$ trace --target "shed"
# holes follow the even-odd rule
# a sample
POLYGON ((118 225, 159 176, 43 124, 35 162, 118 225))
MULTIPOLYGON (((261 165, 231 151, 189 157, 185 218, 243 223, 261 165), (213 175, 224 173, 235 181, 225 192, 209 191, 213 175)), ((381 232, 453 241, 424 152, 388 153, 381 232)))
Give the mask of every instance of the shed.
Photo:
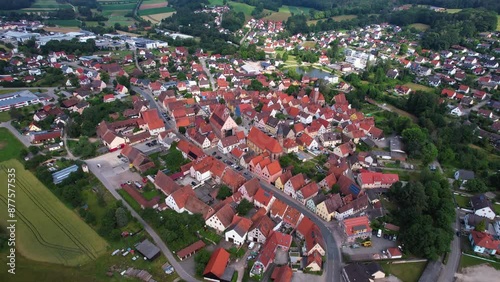
POLYGON ((160 253, 160 249, 155 245, 152 243, 147 239, 137 245, 136 250, 149 260, 153 260, 157 257, 158 257, 160 253))

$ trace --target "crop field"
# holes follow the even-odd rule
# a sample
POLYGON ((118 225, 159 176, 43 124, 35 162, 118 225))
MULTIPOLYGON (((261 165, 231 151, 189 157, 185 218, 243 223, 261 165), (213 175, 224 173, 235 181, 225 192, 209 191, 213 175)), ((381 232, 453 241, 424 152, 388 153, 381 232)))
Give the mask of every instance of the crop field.
POLYGON ((160 8, 156 8, 141 10, 138 12, 140 16, 153 15, 157 14, 174 12, 176 10, 170 7, 162 7, 160 8))
MULTIPOLYGON (((106 251, 107 243, 92 229, 81 220, 78 215, 69 209, 55 196, 30 172, 24 169, 23 165, 18 160, 11 160, 0 163, 0 179, 1 183, 7 183, 7 169, 12 168, 16 169, 16 184, 15 182, 17 231, 16 243, 17 251, 25 257, 32 260, 71 266, 80 265, 96 259, 106 251)), ((7 189, 0 189, 0 207, 3 218, 7 218, 7 189)))
POLYGON ((279 10, 278 12, 273 12, 269 15, 265 17, 264 18, 264 19, 276 21, 284 21, 288 19, 292 14, 298 15, 299 14, 304 14, 308 15, 310 8, 293 6, 289 6, 283 5, 279 10))
POLYGON ((103 11, 103 15, 109 18, 105 25, 112 26, 116 23, 118 23, 121 25, 125 25, 127 26, 132 24, 135 22, 134 19, 129 17, 125 17, 125 15, 131 12, 131 10, 110 10, 106 11, 103 11))
POLYGON ((101 5, 102 9, 102 11, 106 11, 123 10, 131 11, 135 8, 136 4, 137 3, 129 3, 125 4, 115 4, 105 5, 101 5))
POLYGON ((56 2, 56 0, 37 0, 32 4, 30 8, 35 9, 58 9, 71 8, 71 5, 67 4, 61 4, 56 2))
POLYGON ((144 10, 148 9, 166 7, 168 4, 168 2, 164 0, 144 0, 141 5, 139 9, 140 10, 144 10))
POLYGON ((169 12, 167 13, 163 13, 151 15, 143 16, 141 16, 144 20, 149 21, 150 21, 153 23, 157 23, 161 22, 162 19, 167 18, 172 16, 175 12, 169 12))
POLYGON ((48 20, 48 23, 63 27, 76 27, 80 26, 80 21, 75 19, 71 20, 48 20))
POLYGON ((411 24, 410 27, 412 27, 419 31, 422 31, 423 32, 430 28, 430 26, 426 24, 418 23, 414 23, 416 24, 411 24))
MULTIPOLYGON (((347 20, 351 20, 357 18, 357 15, 339 15, 341 16, 337 16, 331 17, 331 19, 338 22, 347 20)), ((319 21, 325 20, 324 21, 328 20, 326 17, 325 19, 311 20, 307 21, 308 25, 316 24, 319 21)))

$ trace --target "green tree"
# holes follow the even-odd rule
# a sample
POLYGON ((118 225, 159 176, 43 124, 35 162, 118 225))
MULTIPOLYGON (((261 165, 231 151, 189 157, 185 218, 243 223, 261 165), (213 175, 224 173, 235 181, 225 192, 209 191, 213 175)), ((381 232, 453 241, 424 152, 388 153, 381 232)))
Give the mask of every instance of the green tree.
POLYGON ((101 72, 101 81, 105 82, 106 84, 109 83, 110 75, 106 72, 101 72))
POLYGON ((186 132, 186 128, 182 126, 180 127, 179 128, 179 133, 183 134, 183 136, 186 132))
POLYGON ((288 52, 285 51, 282 56, 282 59, 285 63, 287 61, 289 57, 288 52))
POLYGON ((237 125, 241 125, 242 123, 242 119, 239 115, 238 117, 236 117, 235 121, 237 125))
POLYGON ((486 222, 484 219, 482 220, 478 223, 476 224, 475 229, 476 231, 483 232, 486 230, 486 222))
POLYGON ((252 203, 251 203, 246 199, 242 199, 240 203, 236 209, 237 213, 241 216, 244 216, 248 214, 248 213, 253 207, 252 203))
POLYGON ((488 191, 488 187, 486 185, 482 180, 476 178, 467 181, 464 186, 468 192, 475 193, 488 191))
POLYGON ((405 55, 408 51, 408 45, 406 43, 402 43, 404 44, 401 44, 399 52, 399 55, 405 55))
POLYGON ((208 263, 209 259, 210 261, 211 254, 208 250, 204 249, 202 249, 195 254, 195 259, 194 257, 195 263, 195 271, 198 276, 202 276, 205 268, 208 263))
POLYGON ((115 214, 117 227, 121 228, 122 227, 126 226, 128 224, 129 220, 127 211, 122 207, 120 207, 116 209, 115 214))
POLYGON ((227 186, 226 185, 222 185, 219 189, 216 197, 217 199, 222 200, 227 199, 225 198, 229 197, 233 194, 231 189, 227 186))

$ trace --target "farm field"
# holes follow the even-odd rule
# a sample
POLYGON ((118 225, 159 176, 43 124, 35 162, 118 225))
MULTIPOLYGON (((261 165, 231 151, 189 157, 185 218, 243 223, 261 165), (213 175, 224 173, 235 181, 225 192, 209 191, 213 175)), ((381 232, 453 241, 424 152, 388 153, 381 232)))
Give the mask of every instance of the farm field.
POLYGON ((116 23, 120 23, 118 24, 123 25, 129 26, 135 22, 133 18, 127 17, 124 16, 132 11, 130 10, 106 10, 108 11, 103 11, 103 15, 109 18, 105 25, 112 26, 116 23))
POLYGON ((75 19, 71 20, 48 20, 48 21, 49 24, 53 24, 62 27, 76 27, 80 26, 80 21, 75 19))
POLYGON ((141 16, 152 15, 164 13, 168 13, 173 12, 176 10, 170 7, 160 7, 158 8, 154 8, 142 10, 139 10, 138 14, 141 16))
POLYGON ((168 4, 168 2, 164 0, 144 0, 139 8, 139 10, 144 10, 148 9, 166 7, 168 4))
POLYGON ((167 18, 172 16, 175 12, 170 12, 166 13, 163 13, 151 15, 144 16, 140 16, 145 20, 148 21, 148 20, 152 22, 153 23, 157 23, 161 22, 162 19, 167 18))
POLYGON ((418 23, 414 23, 416 24, 411 24, 410 27, 412 27, 418 30, 419 31, 423 31, 421 32, 425 31, 430 28, 430 26, 426 24, 418 23))
POLYGON ((446 12, 449 13, 457 13, 461 11, 463 9, 446 9, 446 12))
MULTIPOLYGON (((23 165, 18 160, 11 160, 0 163, 0 181, 7 184, 7 168, 16 168, 16 216, 18 220, 17 226, 17 251, 28 259, 44 262, 73 266, 80 265, 96 259, 106 251, 107 242, 61 202, 30 172, 24 169, 23 165)), ((7 202, 7 189, 0 189, 0 207, 3 213, 2 218, 6 218, 7 202)))
POLYGON ((58 9, 71 8, 71 5, 67 4, 61 4, 56 2, 56 0, 36 0, 31 6, 30 8, 33 9, 58 9))
MULTIPOLYGON (((0 154, 0 162, 6 161, 12 159, 18 158, 20 150, 25 148, 23 144, 6 128, 0 128, 0 150, 3 154, 0 154)), ((2 116, 5 113, 8 121, 10 119, 9 112, 1 112, 2 116)))
POLYGON ((131 11, 135 8, 136 4, 137 3, 130 3, 126 4, 115 4, 105 5, 101 5, 102 9, 102 11, 122 10, 127 10, 131 11))
POLYGON ((278 12, 271 12, 273 13, 267 16, 263 19, 278 21, 282 21, 286 20, 293 14, 304 14, 308 15, 310 8, 293 6, 289 6, 283 5, 279 10, 278 12))
MULTIPOLYGON (((331 19, 338 22, 346 20, 349 20, 357 18, 357 15, 339 15, 341 16, 337 16, 331 17, 331 19)), ((319 21, 323 20, 327 20, 326 17, 325 19, 311 20, 307 21, 307 24, 310 25, 315 24, 319 21)))

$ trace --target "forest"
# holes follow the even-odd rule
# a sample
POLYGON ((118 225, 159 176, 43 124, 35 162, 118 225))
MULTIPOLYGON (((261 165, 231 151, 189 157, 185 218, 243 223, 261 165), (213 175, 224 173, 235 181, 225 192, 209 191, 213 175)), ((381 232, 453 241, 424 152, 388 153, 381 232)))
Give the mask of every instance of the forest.
POLYGON ((404 3, 424 5, 430 5, 447 8, 461 8, 459 9, 468 8, 483 8, 496 11, 498 13, 500 13, 500 1, 496 0, 403 0, 400 2, 404 3))
POLYGON ((2 5, 0 5, 0 10, 14 10, 26 8, 30 7, 35 1, 36 0, 3 0, 2 3, 2 5))

